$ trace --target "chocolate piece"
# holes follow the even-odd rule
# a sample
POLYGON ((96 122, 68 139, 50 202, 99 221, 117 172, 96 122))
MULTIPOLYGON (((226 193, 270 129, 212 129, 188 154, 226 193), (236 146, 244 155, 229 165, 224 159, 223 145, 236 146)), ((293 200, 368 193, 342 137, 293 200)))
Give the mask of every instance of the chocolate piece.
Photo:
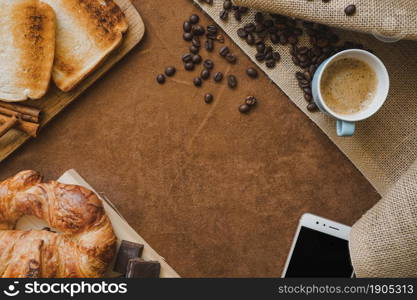
POLYGON ((146 261, 142 259, 138 258, 134 258, 129 260, 127 268, 126 278, 159 278, 160 274, 160 263, 156 261, 146 261))
POLYGON ((124 274, 126 274, 128 263, 130 259, 142 257, 142 254, 144 246, 140 244, 128 241, 123 240, 121 243, 117 256, 114 268, 114 271, 124 274))

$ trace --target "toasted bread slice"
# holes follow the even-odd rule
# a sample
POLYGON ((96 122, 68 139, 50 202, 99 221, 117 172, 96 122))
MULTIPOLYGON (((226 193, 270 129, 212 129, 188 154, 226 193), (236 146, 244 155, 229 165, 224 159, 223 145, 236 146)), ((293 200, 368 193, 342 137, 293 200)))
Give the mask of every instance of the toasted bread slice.
POLYGON ((56 13, 57 19, 56 51, 52 77, 56 85, 63 91, 69 91, 97 67, 123 40, 123 34, 128 28, 128 24, 124 15, 120 8, 111 0, 42 0, 52 6, 56 13))
POLYGON ((54 57, 55 45, 55 14, 50 6, 37 0, 0 0, 0 100, 11 102, 23 101, 29 99, 39 99, 46 93, 50 80, 54 57))

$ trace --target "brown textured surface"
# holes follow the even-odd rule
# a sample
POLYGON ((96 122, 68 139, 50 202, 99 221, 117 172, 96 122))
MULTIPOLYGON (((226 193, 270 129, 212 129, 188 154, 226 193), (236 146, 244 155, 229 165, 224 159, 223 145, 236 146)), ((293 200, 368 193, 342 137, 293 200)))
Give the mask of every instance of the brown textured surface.
POLYGON ((350 225, 378 200, 379 196, 355 168, 314 124, 287 99, 285 95, 262 74, 258 80, 248 80, 243 71, 252 64, 233 44, 231 48, 239 57, 239 64, 231 68, 214 53, 215 70, 237 74, 240 88, 233 92, 223 85, 205 82, 203 89, 196 89, 191 82, 196 73, 187 73, 181 69, 179 59, 186 49, 180 33, 183 20, 198 9, 185 0, 177 1, 175 6, 166 6, 164 0, 134 2, 144 19, 147 27, 147 35, 140 45, 99 82, 92 87, 43 131, 38 139, 30 142, 0 165, 0 179, 15 173, 21 169, 34 168, 54 179, 70 168, 74 168, 99 191, 105 193, 116 205, 129 223, 184 277, 211 276, 280 276, 299 217, 305 212, 312 212, 350 225), (249 93, 258 96, 260 104, 251 115, 243 116, 237 112, 237 107, 249 93), (155 83, 155 75, 173 62, 179 69, 177 75, 161 87, 155 83), (213 105, 204 104, 202 97, 209 90, 216 96, 213 105))

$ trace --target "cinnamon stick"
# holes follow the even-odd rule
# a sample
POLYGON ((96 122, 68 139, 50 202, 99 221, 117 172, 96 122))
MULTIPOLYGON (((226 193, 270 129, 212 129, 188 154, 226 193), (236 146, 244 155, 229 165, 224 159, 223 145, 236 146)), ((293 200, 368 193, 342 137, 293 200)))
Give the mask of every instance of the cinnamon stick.
POLYGON ((41 111, 40 109, 33 107, 19 104, 13 103, 9 103, 0 101, 0 108, 6 109, 9 110, 25 115, 31 116, 37 119, 39 119, 39 118, 41 111))
MULTIPOLYGON (((12 118, 14 118, 18 121, 11 126, 13 127, 28 134, 28 135, 32 137, 36 137, 38 133, 40 126, 39 124, 26 121, 17 119, 14 115, 12 118)), ((11 118, 0 114, 0 123, 3 123, 3 127, 5 123, 9 122, 11 118)), ((9 127, 8 130, 10 129, 9 127)))
POLYGON ((5 121, 0 127, 0 137, 1 137, 7 133, 11 128, 15 126, 18 121, 16 117, 14 116, 12 116, 12 117, 5 121))
POLYGON ((6 108, 0 106, 0 114, 3 114, 10 117, 14 116, 19 119, 30 122, 39 123, 39 118, 31 115, 22 114, 22 113, 6 108))

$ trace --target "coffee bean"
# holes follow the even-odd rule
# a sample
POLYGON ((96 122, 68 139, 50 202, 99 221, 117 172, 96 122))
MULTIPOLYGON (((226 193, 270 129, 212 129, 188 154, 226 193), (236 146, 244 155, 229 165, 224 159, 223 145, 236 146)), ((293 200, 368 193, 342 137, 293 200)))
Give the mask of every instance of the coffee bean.
POLYGON ((237 31, 238 36, 241 38, 246 38, 248 34, 243 28, 239 28, 237 31))
POLYGON ((276 61, 272 59, 271 59, 267 61, 266 60, 266 64, 267 68, 270 68, 271 69, 275 67, 276 65, 276 61))
POLYGON ((237 59, 236 56, 230 53, 225 56, 227 57, 225 57, 228 62, 232 64, 236 63, 237 59))
POLYGON ((191 53, 196 54, 199 52, 200 48, 193 45, 189 47, 189 49, 191 53))
POLYGON ((247 69, 246 72, 248 76, 252 78, 256 78, 258 77, 258 73, 256 69, 251 67, 247 69))
POLYGON ((224 36, 222 34, 218 34, 216 37, 216 41, 218 41, 220 43, 224 43, 224 36))
POLYGON ((273 52, 272 55, 273 59, 277 62, 280 61, 281 57, 279 53, 280 52, 273 52))
POLYGON ((210 71, 207 69, 203 69, 201 72, 200 76, 203 80, 207 80, 210 76, 210 71))
POLYGON ((202 60, 201 56, 197 54, 192 57, 192 62, 195 64, 200 64, 202 60))
POLYGON ((242 18, 242 13, 239 11, 235 11, 234 14, 233 14, 236 21, 240 22, 242 18))
POLYGON ((195 67, 193 62, 188 62, 184 64, 184 66, 185 70, 190 71, 194 70, 194 66, 195 67))
POLYGON ((353 4, 349 5, 345 8, 345 10, 344 11, 347 16, 353 16, 356 12, 356 6, 353 4))
POLYGON ((174 75, 175 75, 176 71, 176 68, 174 67, 170 66, 165 69, 165 74, 170 77, 174 75))
POLYGON ((263 22, 264 18, 264 16, 262 12, 258 12, 254 15, 256 16, 254 17, 256 22, 259 23, 263 22))
POLYGON ((206 59, 203 64, 206 69, 210 70, 214 68, 214 62, 211 60, 210 59, 206 59))
POLYGON ((193 28, 192 32, 194 36, 200 36, 204 34, 205 32, 205 28, 200 25, 194 25, 193 28))
POLYGON ((285 45, 288 44, 288 39, 285 35, 281 35, 280 38, 280 43, 281 45, 285 45))
POLYGON ((228 86, 233 89, 236 88, 238 83, 237 80, 236 76, 232 75, 229 75, 227 79, 228 79, 228 86))
POLYGON ((257 26, 253 23, 249 23, 245 25, 244 26, 244 30, 248 33, 253 33, 255 31, 256 27, 257 26))
POLYGON ((248 113, 250 110, 250 106, 246 104, 243 104, 239 106, 239 112, 242 113, 248 113))
POLYGON ((202 84, 202 79, 199 77, 195 77, 197 78, 194 78, 193 82, 196 87, 200 87, 202 84))
POLYGON ((231 0, 225 0, 223 3, 223 7, 225 10, 229 10, 232 9, 233 4, 231 0))
POLYGON ((183 31, 188 33, 191 32, 192 28, 192 24, 188 21, 185 21, 183 25, 183 31))
POLYGON ((311 112, 317 111, 318 109, 317 105, 313 102, 312 102, 307 105, 307 109, 311 112))
POLYGON ((263 53, 265 51, 266 47, 265 43, 258 43, 256 47, 258 53, 263 53))
POLYGON ((207 26, 207 31, 211 34, 216 35, 218 32, 218 27, 216 25, 212 24, 207 26))
POLYGON ((246 41, 248 45, 254 45, 255 43, 255 38, 253 34, 251 33, 249 33, 246 38, 246 41))
POLYGON ((257 23, 255 26, 255 32, 259 34, 260 33, 264 32, 266 28, 265 27, 262 23, 257 23))
POLYGON ((270 37, 271 43, 276 44, 278 44, 280 41, 280 39, 278 35, 276 34, 271 34, 270 37))
POLYGON ((225 47, 222 47, 219 51, 220 56, 225 57, 230 51, 228 47, 227 46, 223 46, 225 47))
POLYGON ((192 33, 186 32, 183 34, 183 39, 186 41, 191 41, 193 37, 192 33))
POLYGON ((207 39, 205 43, 205 47, 208 52, 212 52, 214 49, 214 43, 212 39, 207 39))
POLYGON ((193 55, 191 54, 184 54, 182 57, 182 61, 186 63, 189 62, 193 61, 192 60, 193 55))
POLYGON ((259 62, 261 62, 265 60, 265 54, 263 53, 257 53, 255 56, 256 60, 259 62))
POLYGON ((217 82, 218 82, 222 81, 223 77, 223 73, 219 72, 217 72, 214 77, 214 81, 217 82))
POLYGON ((193 46, 200 48, 201 46, 200 38, 197 36, 193 36, 192 41, 191 41, 193 46))
POLYGON ((160 84, 164 84, 166 80, 165 76, 162 74, 158 74, 156 80, 157 78, 157 82, 160 84))
POLYGON ((198 23, 200 19, 198 15, 194 14, 190 16, 189 22, 192 24, 196 24, 198 23))
POLYGON ((303 73, 301 72, 297 72, 295 73, 296 79, 300 81, 300 80, 304 80, 305 78, 303 73))
POLYGON ((312 95, 307 93, 304 93, 304 97, 307 102, 311 102, 312 100, 312 95))
POLYGON ((256 105, 257 101, 257 99, 253 96, 249 96, 245 99, 245 103, 249 106, 251 107, 256 105))
POLYGON ((298 43, 298 39, 297 36, 291 35, 293 36, 288 37, 288 42, 292 45, 294 45, 298 43))
POLYGON ((226 21, 228 19, 229 13, 227 10, 222 10, 221 12, 220 10, 220 14, 219 16, 221 20, 226 21))
POLYGON ((212 103, 212 102, 214 98, 212 94, 208 93, 207 93, 204 98, 205 103, 209 104, 212 103))

